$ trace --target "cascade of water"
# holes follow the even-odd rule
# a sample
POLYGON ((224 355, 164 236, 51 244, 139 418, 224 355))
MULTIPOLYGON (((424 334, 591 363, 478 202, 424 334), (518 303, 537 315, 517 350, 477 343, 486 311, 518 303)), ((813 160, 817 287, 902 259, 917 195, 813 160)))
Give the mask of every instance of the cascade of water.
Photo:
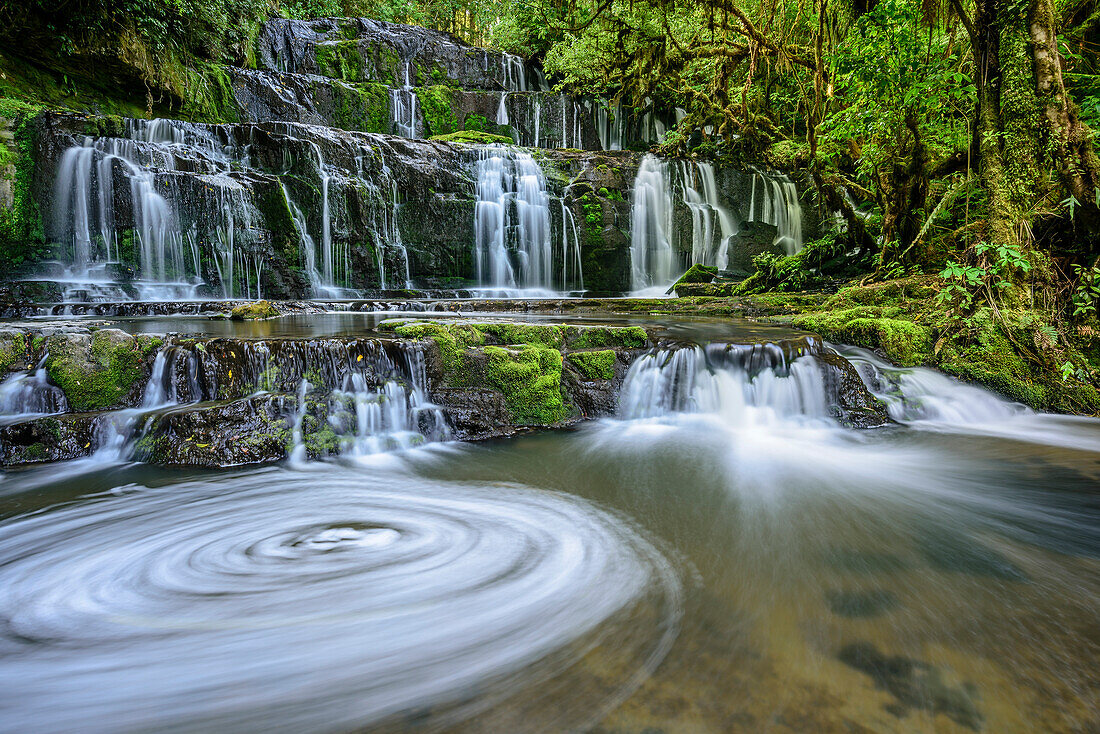
POLYGON ((539 147, 541 140, 541 133, 540 128, 542 111, 541 96, 536 96, 534 100, 534 137, 533 144, 535 147, 539 147))
POLYGON ((527 288, 552 288, 552 251, 549 200, 544 176, 539 166, 530 154, 522 150, 500 146, 487 146, 481 152, 477 167, 477 201, 475 207, 475 256, 478 282, 496 289, 527 288))
MULTIPOLYGON (((193 297, 201 281, 186 259, 183 237, 169 202, 155 189, 155 170, 143 163, 143 152, 134 141, 119 139, 95 141, 89 138, 63 153, 54 187, 54 225, 68 251, 62 280, 73 290, 101 290, 113 282, 107 270, 123 258, 123 249, 134 251, 139 279, 134 286, 148 290, 151 297, 174 298, 193 297), (132 200, 132 221, 117 221, 114 205, 116 180, 128 181, 132 200), (124 233, 133 238, 124 240, 124 233)), ((170 170, 175 161, 167 150, 158 150, 161 163, 170 170)))
POLYGON ((391 90, 393 109, 394 130, 395 134, 408 138, 417 138, 417 98, 413 83, 414 77, 413 59, 404 60, 404 83, 402 87, 391 90))
POLYGON ((639 168, 634 184, 632 199, 631 239, 632 279, 633 289, 638 290, 651 286, 671 283, 677 266, 673 245, 673 208, 669 164, 652 155, 646 155, 639 168))
POLYGON ((709 345, 707 350, 697 347, 657 351, 641 358, 632 365, 625 379, 620 400, 620 414, 627 419, 658 418, 680 413, 700 413, 717 414, 730 423, 748 426, 790 421, 807 421, 831 424, 822 368, 812 356, 800 356, 788 362, 781 349, 773 345, 709 345))
POLYGON ((217 268, 223 271, 222 292, 234 291, 236 286, 224 278, 226 259, 242 258, 246 249, 234 246, 234 232, 251 233, 256 213, 246 190, 231 174, 230 158, 216 128, 171 120, 129 120, 123 137, 87 139, 63 152, 59 161, 48 234, 63 246, 62 274, 50 278, 66 284, 66 300, 82 296, 90 300, 123 299, 132 295, 149 300, 194 298, 203 284, 198 242, 221 242, 223 252, 213 253, 217 268), (199 201, 187 177, 170 175, 179 170, 196 176, 204 184, 199 201), (133 281, 119 286, 118 279, 127 273, 124 263, 136 266, 133 281), (128 205, 116 212, 119 199, 128 205))
MULTIPOLYGON (((319 251, 320 264, 313 246, 315 241, 305 233, 304 218, 298 231, 302 233, 303 259, 310 278, 314 295, 321 298, 339 298, 345 296, 351 279, 350 246, 347 242, 334 243, 332 234, 333 222, 330 200, 330 184, 332 177, 325 163, 320 147, 315 143, 310 144, 316 160, 321 186, 322 204, 321 221, 322 227, 319 251)), ((297 207, 291 209, 292 213, 297 207)))
MULTIPOLYGON (((336 435, 340 453, 354 457, 410 448, 426 443, 447 440, 451 434, 441 409, 428 400, 426 369, 423 353, 417 349, 403 352, 403 366, 395 365, 383 350, 373 358, 348 369, 340 386, 329 393, 327 400, 327 426, 336 435), (380 380, 382 374, 390 377, 380 380)), ((298 406, 294 418, 292 461, 302 462, 306 456, 303 425, 307 414, 307 396, 319 387, 303 379, 298 387, 298 406)))
POLYGON ((502 72, 504 79, 504 86, 506 90, 513 91, 528 91, 524 61, 521 57, 506 53, 502 54, 502 72))
POLYGON ((738 228, 731 213, 722 205, 718 194, 714 168, 711 163, 698 161, 680 161, 679 166, 683 200, 691 211, 693 227, 692 263, 716 266, 724 270, 728 264, 728 250, 730 238, 737 234, 738 228), (718 237, 715 243, 715 219, 718 224, 718 237))
POLYGON ((392 206, 390 220, 389 236, 388 241, 400 253, 403 265, 404 288, 409 289, 414 287, 411 279, 409 258, 407 250, 403 242, 399 226, 399 195, 396 180, 390 178, 392 197, 391 195, 392 206))
MULTIPOLYGON (((605 150, 621 150, 624 133, 625 118, 622 113, 621 104, 617 102, 613 104, 601 99, 596 101, 593 111, 594 123, 601 148, 605 150)), ((589 103, 589 107, 591 110, 593 104, 589 103)))
POLYGON ((802 248, 802 214, 797 187, 787 176, 754 171, 751 180, 750 209, 749 220, 761 222, 775 226, 777 230, 775 244, 783 247, 789 256, 796 253, 802 248))
POLYGON ((49 382, 45 366, 46 357, 43 358, 34 369, 16 373, 6 378, 0 385, 0 415, 4 421, 68 411, 68 405, 63 392, 49 382))
POLYGON ((562 279, 561 283, 564 290, 584 291, 584 285, 579 232, 574 214, 565 204, 564 200, 561 200, 562 230, 562 279))

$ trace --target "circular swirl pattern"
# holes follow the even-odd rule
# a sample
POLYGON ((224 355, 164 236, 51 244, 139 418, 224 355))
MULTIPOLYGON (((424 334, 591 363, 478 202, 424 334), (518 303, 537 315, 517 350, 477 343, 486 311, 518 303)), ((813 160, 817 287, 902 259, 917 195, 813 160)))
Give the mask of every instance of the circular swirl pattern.
POLYGON ((329 466, 322 471, 256 470, 87 500, 14 519, 0 525, 0 648, 0 685, 7 699, 4 727, 38 731, 183 729, 329 731, 363 726, 401 712, 468 698, 491 682, 507 681, 508 694, 554 655, 581 656, 585 638, 601 634, 618 619, 649 620, 652 634, 624 633, 632 660, 651 660, 665 648, 679 612, 678 578, 662 555, 626 523, 575 497, 509 485, 431 484, 428 480, 329 466))

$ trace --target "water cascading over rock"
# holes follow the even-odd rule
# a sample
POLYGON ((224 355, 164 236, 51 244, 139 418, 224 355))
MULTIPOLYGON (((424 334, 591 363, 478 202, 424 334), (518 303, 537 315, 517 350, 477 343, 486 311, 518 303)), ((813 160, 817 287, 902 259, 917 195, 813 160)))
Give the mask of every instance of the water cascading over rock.
POLYGON ((584 287, 580 275, 580 242, 572 216, 562 203, 561 229, 560 280, 555 271, 555 241, 551 229, 550 197, 543 172, 532 156, 524 150, 500 146, 490 146, 482 149, 477 166, 477 201, 475 211, 475 258, 478 282, 483 287, 504 294, 520 289, 546 292, 584 287))
POLYGON ((748 219, 775 226, 777 230, 775 244, 783 248, 786 254, 791 255, 796 254, 802 247, 802 215, 798 192, 796 186, 786 175, 765 173, 754 171, 751 180, 752 191, 748 219))
POLYGON ((639 290, 652 286, 661 286, 672 282, 679 266, 673 244, 674 233, 671 185, 668 162, 648 154, 643 160, 636 176, 633 190, 631 224, 631 260, 633 289, 639 290))
POLYGON ((802 246, 802 212, 796 185, 785 175, 762 172, 752 168, 747 174, 731 169, 721 170, 722 182, 713 163, 695 160, 663 160, 648 154, 640 166, 634 183, 631 231, 632 282, 635 291, 670 285, 678 274, 692 264, 714 266, 721 270, 751 268, 752 256, 763 249, 794 255, 802 246), (774 228, 774 235, 763 241, 754 224, 774 228))

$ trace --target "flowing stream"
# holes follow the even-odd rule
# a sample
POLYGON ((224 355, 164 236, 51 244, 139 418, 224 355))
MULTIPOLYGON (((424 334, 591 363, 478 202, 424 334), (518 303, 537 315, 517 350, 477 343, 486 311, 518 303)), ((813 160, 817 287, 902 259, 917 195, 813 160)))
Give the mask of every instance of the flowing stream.
MULTIPOLYGON (((309 342, 312 353, 279 352, 279 342, 253 341, 246 368, 299 385, 299 367, 322 365, 314 380, 335 389, 329 399, 348 413, 345 448, 337 458, 250 469, 169 471, 108 456, 0 475, 0 682, 6 695, 0 728, 6 731, 574 731, 657 731, 1084 732, 1100 724, 1100 504, 1100 421, 1040 414, 927 369, 897 369, 864 350, 838 348, 867 388, 885 402, 892 424, 855 430, 836 409, 832 354, 722 334, 729 321, 665 321, 670 339, 635 361, 623 379, 617 414, 566 432, 548 432, 481 444, 460 444, 424 431, 427 404, 416 362, 309 342)), ((213 341, 203 350, 175 347, 160 352, 141 410, 167 410, 200 396, 219 351, 213 341)), ((29 400, 33 369, 0 386, 5 405, 50 413, 60 406, 29 400)))

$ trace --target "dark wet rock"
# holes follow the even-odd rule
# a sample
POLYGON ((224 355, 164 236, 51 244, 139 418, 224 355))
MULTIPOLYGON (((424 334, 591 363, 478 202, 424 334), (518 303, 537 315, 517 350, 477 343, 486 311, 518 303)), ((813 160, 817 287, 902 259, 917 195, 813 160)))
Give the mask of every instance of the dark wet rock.
POLYGON ((135 448, 135 459, 157 464, 208 467, 231 466, 272 462, 286 458, 291 444, 292 430, 286 396, 264 395, 233 401, 192 405, 166 411, 151 418, 135 448))
POLYGON ((879 616, 896 608, 899 602, 896 596, 891 592, 881 589, 872 589, 868 590, 831 590, 826 592, 825 598, 830 611, 842 617, 855 618, 869 618, 879 616))
POLYGON ((68 460, 85 457, 93 453, 97 445, 96 435, 100 414, 80 413, 40 417, 18 422, 0 425, 0 466, 11 466, 68 460))
POLYGON ((838 658, 847 665, 871 676, 877 687, 888 692, 896 698, 896 704, 889 707, 889 711, 901 719, 911 708, 924 709, 936 714, 943 714, 959 725, 978 731, 982 729, 984 718, 977 706, 977 688, 968 681, 954 687, 945 682, 941 671, 930 664, 901 656, 889 656, 881 652, 870 642, 855 642, 845 646, 839 651, 838 658))
POLYGON ((825 347, 816 352, 814 356, 824 367, 826 398, 834 408, 836 416, 843 424, 857 428, 877 428, 892 423, 885 405, 868 391, 855 366, 832 349, 825 347))
POLYGON ((522 72, 535 89, 539 83, 537 68, 519 57, 506 58, 502 53, 470 46, 449 34, 417 26, 358 18, 326 18, 314 20, 273 19, 264 25, 257 41, 260 62, 266 69, 289 72, 318 74, 351 81, 373 81, 396 87, 405 85, 407 70, 412 86, 425 86, 450 82, 461 88, 500 91, 514 88, 513 77, 522 72))
POLYGON ((431 391, 432 400, 444 410, 456 440, 480 440, 511 435, 518 430, 510 425, 511 419, 503 394, 497 390, 477 387, 455 388, 439 387, 431 391))

